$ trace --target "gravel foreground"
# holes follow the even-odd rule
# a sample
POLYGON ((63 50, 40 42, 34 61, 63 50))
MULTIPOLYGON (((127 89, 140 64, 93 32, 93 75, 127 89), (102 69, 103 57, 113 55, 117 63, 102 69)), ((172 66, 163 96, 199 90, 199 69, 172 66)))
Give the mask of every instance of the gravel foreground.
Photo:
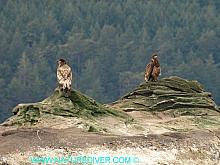
POLYGON ((6 155, 1 158, 2 164, 3 165, 3 162, 12 165, 19 165, 40 164, 39 162, 42 162, 41 164, 98 164, 102 165, 106 164, 110 165, 123 164, 148 165, 166 165, 171 164, 175 165, 180 164, 185 165, 194 164, 196 165, 203 164, 207 165, 216 164, 216 165, 220 163, 219 158, 219 145, 217 151, 213 150, 210 152, 200 150, 199 148, 193 147, 180 150, 174 149, 169 150, 165 149, 161 150, 156 150, 158 149, 153 147, 151 148, 127 148, 112 150, 103 146, 104 147, 95 147, 84 149, 74 149, 76 150, 68 149, 41 148, 39 148, 34 152, 30 151, 22 153, 16 153, 6 155), (49 157, 54 160, 47 163, 42 161, 42 159, 37 163, 37 158, 48 158, 49 157), (195 154, 194 158, 181 157, 181 156, 190 152, 191 154, 195 154), (105 158, 110 156, 110 163, 107 161, 99 159, 97 158, 105 158), (84 156, 88 157, 86 161, 79 160, 79 158, 84 156), (204 158, 202 159, 196 156, 196 154, 203 154, 204 158), (69 158, 69 161, 62 161, 62 158, 69 158), (60 157, 61 162, 55 159, 60 157), (76 159, 78 158, 78 162, 72 159, 76 159), (88 159, 89 156, 92 159, 88 159), (57 161, 58 163, 54 163, 57 161), (93 159, 96 158, 96 160, 93 159))
MULTIPOLYGON (((0 155, 0 165, 20 165, 43 164, 51 164, 55 165, 62 164, 88 164, 111 165, 127 164, 140 165, 216 165, 220 164, 220 140, 217 133, 215 135, 208 132, 199 132, 201 131, 188 134, 171 134, 157 135, 141 136, 119 137, 105 139, 104 137, 100 136, 95 137, 101 144, 91 144, 89 138, 87 144, 76 147, 77 141, 73 142, 68 147, 58 146, 47 146, 43 147, 39 145, 34 146, 22 151, 18 149, 11 152, 0 155)), ((83 137, 80 138, 83 142, 83 137)))

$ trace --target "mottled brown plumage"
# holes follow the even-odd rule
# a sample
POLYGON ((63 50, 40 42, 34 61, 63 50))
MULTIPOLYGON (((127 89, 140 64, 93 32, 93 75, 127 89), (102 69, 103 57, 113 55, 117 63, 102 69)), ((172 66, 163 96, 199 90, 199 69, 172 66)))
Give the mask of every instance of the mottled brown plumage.
POLYGON ((58 62, 57 74, 57 78, 58 84, 65 93, 69 93, 71 90, 72 78, 72 74, 71 67, 67 65, 65 60, 61 59, 58 62))
POLYGON ((158 77, 160 73, 160 66, 157 55, 158 54, 154 54, 151 59, 151 62, 148 64, 147 65, 145 71, 145 81, 152 81, 150 80, 154 81, 158 81, 158 77))
POLYGON ((151 59, 151 62, 147 64, 145 71, 145 81, 149 81, 151 77, 153 70, 153 59, 151 59))
POLYGON ((152 73, 153 81, 158 81, 158 76, 160 75, 160 71, 161 71, 159 62, 157 58, 155 58, 153 64, 154 62, 153 72, 152 73))

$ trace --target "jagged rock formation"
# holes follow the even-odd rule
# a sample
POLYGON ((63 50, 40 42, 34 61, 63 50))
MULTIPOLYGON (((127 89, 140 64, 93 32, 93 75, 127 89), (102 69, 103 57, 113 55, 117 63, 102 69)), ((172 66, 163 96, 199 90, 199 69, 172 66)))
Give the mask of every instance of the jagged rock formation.
POLYGON ((220 112, 218 107, 215 103, 212 98, 211 93, 205 91, 201 84, 196 81, 191 81, 176 77, 171 77, 162 79, 157 82, 145 82, 141 84, 135 89, 131 92, 122 97, 119 101, 114 102, 112 105, 114 107, 119 107, 125 111, 129 112, 130 111, 149 111, 153 112, 164 111, 171 112, 175 115, 203 115, 212 113, 216 113, 220 112))
POLYGON ((122 113, 118 111, 108 108, 102 105, 91 98, 83 94, 78 91, 74 90, 71 91, 71 95, 68 99, 64 97, 59 94, 59 89, 57 88, 51 96, 40 102, 34 103, 23 104, 19 104, 11 111, 15 114, 4 123, 6 125, 13 125, 15 124, 22 125, 25 123, 36 123, 43 115, 48 114, 61 116, 72 117, 77 117, 87 119, 92 119, 99 116, 107 116, 111 115, 119 117, 125 117, 125 114, 122 113))

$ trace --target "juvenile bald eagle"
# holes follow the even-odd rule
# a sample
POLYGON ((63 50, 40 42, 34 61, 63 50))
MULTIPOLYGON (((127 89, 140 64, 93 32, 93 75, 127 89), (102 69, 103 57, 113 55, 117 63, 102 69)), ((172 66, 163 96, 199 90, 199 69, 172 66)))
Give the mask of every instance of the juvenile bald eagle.
POLYGON ((158 81, 158 77, 160 73, 160 65, 159 63, 157 54, 153 54, 152 59, 151 57, 151 62, 148 64, 147 65, 145 71, 145 81, 152 81, 150 80, 154 81, 158 81))
POLYGON ((59 87, 61 87, 61 89, 65 94, 65 96, 69 96, 71 91, 72 77, 72 72, 71 67, 67 65, 66 61, 63 59, 59 59, 57 62, 58 65, 57 70, 57 79, 59 87))

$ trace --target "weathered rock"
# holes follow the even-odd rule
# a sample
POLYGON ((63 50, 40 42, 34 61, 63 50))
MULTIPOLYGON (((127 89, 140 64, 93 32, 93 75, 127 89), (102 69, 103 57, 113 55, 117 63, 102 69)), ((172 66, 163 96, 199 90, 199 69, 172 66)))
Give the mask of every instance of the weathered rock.
POLYGON ((51 96, 40 102, 34 103, 22 104, 18 104, 12 111, 14 115, 5 122, 4 121, 3 125, 13 125, 15 124, 22 125, 28 122, 32 124, 38 122, 42 115, 47 114, 63 116, 72 117, 76 117, 89 119, 93 119, 96 117, 101 116, 105 116, 111 115, 119 117, 124 117, 127 115, 119 111, 111 109, 102 105, 91 98, 75 90, 72 90, 69 98, 64 97, 60 95, 59 89, 57 88, 51 96))
POLYGON ((199 82, 195 81, 186 80, 178 77, 174 77, 164 78, 156 82, 145 82, 141 84, 135 89, 131 92, 122 97, 119 101, 114 102, 112 105, 114 107, 119 107, 125 111, 164 111, 168 110, 173 113, 181 115, 200 115, 210 113, 216 113, 220 112, 219 108, 215 103, 212 98, 211 93, 205 91, 201 84, 199 82))

